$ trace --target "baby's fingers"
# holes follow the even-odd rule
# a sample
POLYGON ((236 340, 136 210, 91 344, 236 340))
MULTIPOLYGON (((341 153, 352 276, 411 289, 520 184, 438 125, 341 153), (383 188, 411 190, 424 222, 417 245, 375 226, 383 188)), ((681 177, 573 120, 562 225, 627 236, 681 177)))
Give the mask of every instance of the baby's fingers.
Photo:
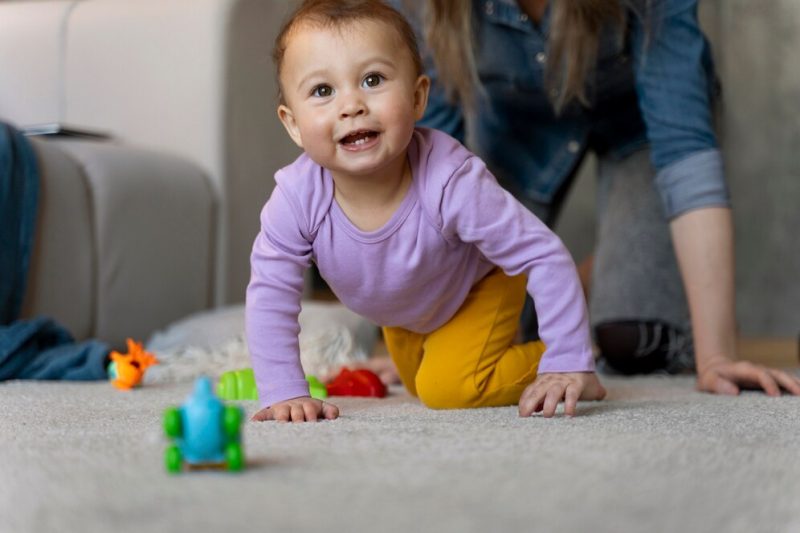
POLYGON ((306 420, 304 407, 302 403, 291 404, 291 422, 302 422, 306 420))
POLYGON ((564 396, 565 392, 565 386, 559 383, 554 383, 549 388, 546 395, 542 412, 543 416, 547 418, 553 417, 555 414, 557 406, 564 396))
POLYGON ((541 386, 540 384, 535 383, 529 386, 524 390, 519 403, 519 417, 526 417, 530 416, 535 412, 541 410, 540 405, 546 393, 546 388, 541 386))
POLYGON ((271 407, 273 414, 273 420, 282 422, 286 422, 291 421, 291 407, 284 405, 279 406, 275 406, 271 407))
POLYGON ((253 415, 251 419, 253 421, 259 421, 259 422, 263 421, 274 420, 274 414, 272 408, 264 408, 253 415))
POLYGON ((338 418, 339 414, 339 410, 337 406, 324 402, 322 402, 322 414, 325 419, 332 420, 338 418))
POLYGON ((567 386, 565 394, 565 414, 568 416, 575 416, 577 402, 583 390, 583 385, 572 383, 567 386))
POLYGON ((302 407, 305 415, 304 420, 317 422, 322 410, 321 407, 314 403, 310 402, 302 403, 302 407))

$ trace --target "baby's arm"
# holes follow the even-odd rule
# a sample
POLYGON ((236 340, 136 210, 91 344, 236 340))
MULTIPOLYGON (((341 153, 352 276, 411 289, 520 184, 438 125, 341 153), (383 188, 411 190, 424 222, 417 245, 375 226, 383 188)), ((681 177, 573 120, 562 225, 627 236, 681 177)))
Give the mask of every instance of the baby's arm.
POLYGON ((455 174, 445 189, 442 204, 443 234, 453 235, 463 242, 473 243, 489 260, 510 275, 525 274, 528 279, 528 292, 533 296, 539 323, 539 335, 547 348, 538 367, 538 378, 524 391, 519 404, 520 416, 527 416, 540 411, 552 417, 559 402, 564 399, 567 415, 573 415, 577 400, 600 400, 606 395, 594 372, 594 365, 585 300, 573 260, 557 236, 521 204, 499 186, 479 158, 470 158, 455 174))
POLYGON ((261 215, 262 229, 255 241, 251 257, 251 279, 247 289, 246 308, 246 335, 262 409, 254 416, 253 420, 278 420, 295 421, 316 420, 319 416, 336 419, 338 408, 309 398, 309 388, 300 362, 298 337, 300 329, 298 319, 304 282, 304 273, 310 264, 312 239, 304 229, 284 191, 277 186, 261 215))

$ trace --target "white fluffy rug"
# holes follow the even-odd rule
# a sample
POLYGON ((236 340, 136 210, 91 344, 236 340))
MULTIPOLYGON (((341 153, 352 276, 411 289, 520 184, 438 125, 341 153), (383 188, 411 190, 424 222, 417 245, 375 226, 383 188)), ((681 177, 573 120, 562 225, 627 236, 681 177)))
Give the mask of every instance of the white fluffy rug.
MULTIPOLYGON (((240 305, 200 313, 182 320, 155 334, 146 344, 146 348, 158 357, 160 364, 149 368, 144 379, 145 384, 174 383, 191 381, 202 374, 216 378, 226 371, 251 367, 250 358, 244 335, 244 306, 240 305)), ((378 328, 338 303, 305 301, 299 317, 301 332, 299 338, 302 365, 306 373, 321 377, 334 373, 341 367, 364 361, 372 351, 378 336, 378 328)))

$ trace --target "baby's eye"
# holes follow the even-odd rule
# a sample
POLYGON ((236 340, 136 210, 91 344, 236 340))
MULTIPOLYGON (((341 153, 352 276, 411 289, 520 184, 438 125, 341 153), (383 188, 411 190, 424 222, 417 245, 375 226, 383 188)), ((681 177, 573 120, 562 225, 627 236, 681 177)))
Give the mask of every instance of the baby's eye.
POLYGON ((363 81, 362 84, 363 87, 371 88, 380 85, 385 78, 381 75, 376 73, 373 73, 366 76, 363 81))
POLYGON ((328 85, 322 84, 317 86, 312 89, 312 96, 319 97, 327 97, 333 95, 333 89, 328 85))

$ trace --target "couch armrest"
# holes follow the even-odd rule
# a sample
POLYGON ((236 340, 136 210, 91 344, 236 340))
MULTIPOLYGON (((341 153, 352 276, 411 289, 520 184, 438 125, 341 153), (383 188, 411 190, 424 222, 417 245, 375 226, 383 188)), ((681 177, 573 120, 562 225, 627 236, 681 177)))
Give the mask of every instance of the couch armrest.
POLYGON ((211 287, 213 268, 214 200, 207 178, 197 166, 172 155, 92 141, 52 140, 36 142, 37 150, 51 152, 45 159, 58 163, 54 168, 44 163, 41 174, 42 195, 36 243, 23 313, 28 316, 46 313, 67 324, 78 338, 94 337, 122 346, 126 337, 144 338, 173 321, 209 306, 212 298, 211 287), (89 320, 75 316, 88 311, 89 320), (64 158, 73 162, 64 166, 64 158))
POLYGON ((39 196, 35 235, 22 310, 22 317, 41 315, 53 316, 77 338, 82 339, 92 336, 94 329, 94 310, 96 269, 93 238, 93 219, 89 186, 79 163, 53 143, 35 137, 32 141, 39 169, 39 196))

